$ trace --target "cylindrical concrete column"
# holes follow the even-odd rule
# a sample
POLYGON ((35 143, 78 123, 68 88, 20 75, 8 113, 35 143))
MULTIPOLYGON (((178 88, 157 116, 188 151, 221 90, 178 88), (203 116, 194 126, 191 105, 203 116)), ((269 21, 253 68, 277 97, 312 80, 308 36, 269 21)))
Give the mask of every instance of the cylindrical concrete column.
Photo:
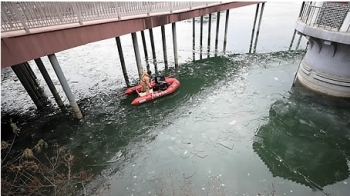
POLYGON ((227 10, 226 13, 225 27, 224 40, 224 44, 223 49, 224 53, 225 53, 227 41, 227 36, 228 26, 229 14, 229 10, 227 10))
POLYGON ((193 18, 192 21, 192 33, 193 41, 192 44, 193 42, 192 47, 193 57, 193 61, 195 61, 195 18, 193 18))
POLYGON ((210 49, 211 35, 211 14, 209 14, 208 29, 208 47, 207 51, 208 55, 208 59, 210 56, 210 49))
POLYGON ((12 68, 12 69, 22 84, 29 95, 33 101, 37 108, 38 109, 42 109, 43 107, 43 106, 42 102, 41 102, 39 97, 35 94, 34 90, 27 80, 27 79, 22 72, 22 70, 20 68, 21 64, 16 65, 10 67, 12 68))
POLYGON ((263 14, 264 8, 265 3, 262 3, 260 14, 258 26, 255 39, 254 48, 253 53, 257 52, 256 51, 256 49, 258 41, 259 34, 260 28, 261 23, 263 14))
POLYGON ((150 69, 149 63, 148 60, 148 55, 146 41, 143 29, 141 32, 141 34, 142 40, 144 52, 146 64, 147 71, 151 70, 150 69))
POLYGON ((135 32, 133 32, 132 34, 131 32, 132 38, 134 51, 136 60, 136 63, 138 70, 140 80, 143 72, 143 70, 141 64, 141 62, 139 50, 138 44, 137 37, 135 32))
POLYGON ((218 41, 219 28, 220 18, 220 12, 217 12, 217 17, 216 32, 215 47, 215 55, 217 55, 218 41))
POLYGON ((31 87, 36 95, 39 99, 39 100, 43 101, 48 99, 46 97, 42 95, 42 90, 40 93, 39 90, 39 84, 36 82, 35 77, 31 76, 31 75, 30 71, 29 71, 26 63, 22 63, 18 68, 20 69, 23 75, 26 79, 28 83, 31 87))
POLYGON ((56 89, 45 67, 41 59, 42 58, 36 58, 38 59, 34 59, 38 67, 50 90, 55 99, 55 100, 59 107, 62 111, 65 111, 65 108, 63 102, 56 89))
POLYGON ((249 49, 249 53, 251 53, 253 41, 254 39, 255 28, 258 14, 259 10, 259 5, 260 5, 258 2, 256 9, 254 20, 252 30, 250 45, 249 49))
POLYGON ((165 28, 163 24, 161 27, 162 40, 163 44, 163 47, 164 61, 166 68, 168 64, 167 53, 166 41, 165 34, 165 28))
POLYGON ((65 77, 61 68, 55 55, 56 54, 49 54, 48 57, 58 78, 67 97, 73 110, 74 114, 77 119, 82 119, 83 117, 83 116, 79 107, 76 102, 74 95, 73 95, 65 77))
POLYGON ((116 41, 119 55, 120 63, 121 63, 122 71, 125 81, 125 82, 128 88, 130 85, 129 78, 127 72, 124 58, 123 53, 122 47, 121 44, 120 37, 116 37, 116 41))
POLYGON ((142 29, 141 33, 142 41, 143 44, 144 54, 147 62, 148 58, 148 55, 146 42, 144 32, 142 29))
POLYGON ((333 96, 350 98, 350 63, 349 65, 350 57, 350 44, 343 44, 335 42, 331 42, 316 38, 310 37, 309 40, 310 44, 297 72, 297 80, 303 85, 314 91, 333 96))
POLYGON ((172 23, 172 27, 173 41, 174 57, 175 63, 175 67, 179 66, 178 65, 178 59, 177 46, 177 42, 176 27, 176 23, 172 23))
POLYGON ((200 19, 200 59, 202 59, 202 50, 203 36, 203 16, 201 16, 200 19))
POLYGON ((156 61, 156 55, 154 43, 154 39, 152 27, 150 30, 149 28, 150 42, 151 40, 152 55, 154 61, 156 61))
POLYGON ((24 62, 23 65, 26 69, 29 75, 32 79, 33 82, 37 88, 39 88, 39 84, 37 80, 37 78, 35 74, 30 66, 28 62, 24 62))

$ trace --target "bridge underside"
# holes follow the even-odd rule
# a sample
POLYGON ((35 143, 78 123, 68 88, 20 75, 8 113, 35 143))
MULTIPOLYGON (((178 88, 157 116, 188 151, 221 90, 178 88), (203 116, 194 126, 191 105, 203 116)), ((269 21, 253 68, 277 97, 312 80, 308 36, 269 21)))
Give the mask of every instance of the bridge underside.
POLYGON ((177 12, 148 16, 140 16, 121 20, 113 19, 87 22, 83 25, 76 24, 72 24, 36 29, 30 29, 31 33, 27 35, 24 31, 14 32, 2 33, 1 50, 1 68, 3 68, 24 62, 68 49, 93 42, 116 37, 130 33, 152 28, 204 15, 230 9, 260 3, 262 2, 230 2, 232 3, 227 3, 177 12))

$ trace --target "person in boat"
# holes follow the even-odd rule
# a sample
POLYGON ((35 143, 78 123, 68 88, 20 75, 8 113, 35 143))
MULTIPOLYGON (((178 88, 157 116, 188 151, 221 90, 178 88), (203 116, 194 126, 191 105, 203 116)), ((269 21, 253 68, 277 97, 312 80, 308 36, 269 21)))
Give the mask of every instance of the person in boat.
POLYGON ((150 71, 146 72, 144 72, 141 77, 140 83, 142 87, 142 92, 146 92, 146 96, 147 95, 150 93, 150 89, 152 89, 152 87, 150 83, 150 81, 151 77, 150 79, 152 72, 150 71))
POLYGON ((155 78, 155 82, 156 86, 152 89, 155 91, 162 90, 162 91, 167 89, 167 88, 169 85, 166 81, 164 76, 156 76, 155 78))

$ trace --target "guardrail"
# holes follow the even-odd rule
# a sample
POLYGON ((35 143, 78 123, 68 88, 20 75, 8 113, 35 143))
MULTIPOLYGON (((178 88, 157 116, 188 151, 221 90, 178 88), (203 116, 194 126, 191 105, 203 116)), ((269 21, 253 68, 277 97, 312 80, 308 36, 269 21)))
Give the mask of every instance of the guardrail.
POLYGON ((343 10, 332 9, 326 6, 321 7, 313 5, 311 3, 309 4, 305 4, 304 8, 303 9, 299 18, 299 20, 310 26, 312 26, 325 29, 325 30, 334 31, 350 32, 350 24, 349 19, 347 20, 344 19, 350 18, 350 9, 346 7, 345 11, 343 10))
POLYGON ((114 18, 121 19, 127 16, 140 15, 145 14, 149 15, 153 13, 170 12, 183 9, 193 9, 194 7, 207 6, 210 4, 216 4, 220 2, 210 2, 1 2, 1 31, 6 32, 20 30, 24 30, 29 34, 29 29, 66 24, 77 23, 83 26, 83 22, 104 19, 110 19, 114 18))

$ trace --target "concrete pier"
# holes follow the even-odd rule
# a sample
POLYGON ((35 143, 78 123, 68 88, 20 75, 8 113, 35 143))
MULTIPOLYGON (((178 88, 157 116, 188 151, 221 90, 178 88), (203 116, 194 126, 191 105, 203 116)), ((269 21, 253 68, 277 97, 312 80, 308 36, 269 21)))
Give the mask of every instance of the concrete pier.
POLYGON ((123 52, 121 44, 120 37, 116 37, 116 41, 119 55, 120 63, 121 63, 122 71, 124 78, 125 82, 128 88, 130 85, 130 83, 126 68, 123 52))
POLYGON ((203 16, 201 16, 200 19, 200 59, 202 59, 202 51, 203 45, 202 47, 203 39, 203 16))
POLYGON ((150 43, 151 41, 152 54, 153 60, 156 61, 156 55, 154 43, 153 29, 151 28, 149 29, 150 43))
POLYGON ((218 50, 217 52, 218 48, 218 37, 219 31, 220 17, 220 12, 217 12, 217 19, 216 28, 216 32, 215 47, 215 54, 217 57, 218 50))
POLYGON ((225 27, 224 40, 223 50, 225 54, 226 49, 227 39, 228 24, 229 16, 229 10, 227 10, 226 13, 225 27))
POLYGON ((143 75, 143 70, 142 68, 140 56, 138 44, 136 33, 134 32, 135 33, 131 33, 133 44, 133 46, 136 62, 137 67, 138 71, 139 77, 141 80, 142 73, 143 75))
POLYGON ((211 20, 212 16, 213 15, 209 14, 208 25, 208 47, 207 52, 208 54, 207 56, 209 59, 210 55, 210 49, 211 35, 211 20))
POLYGON ((301 84, 310 89, 320 93, 338 97, 350 98, 350 32, 347 28, 345 32, 341 32, 342 26, 349 27, 350 25, 350 21, 345 20, 348 14, 349 5, 332 2, 317 2, 313 4, 307 3, 305 6, 303 11, 296 24, 296 30, 308 39, 309 43, 306 53, 300 64, 297 74, 297 79, 301 84))
POLYGON ((42 58, 36 58, 38 59, 34 59, 36 64, 38 67, 51 92, 54 97, 57 104, 62 111, 66 111, 62 100, 58 93, 58 92, 51 79, 41 59, 42 58))
POLYGON ((11 66, 12 69, 17 76, 20 81, 29 95, 33 101, 37 108, 38 109, 42 109, 43 107, 43 105, 41 101, 40 100, 40 96, 39 98, 35 92, 35 91, 29 83, 29 82, 23 73, 20 66, 22 66, 22 64, 18 64, 18 65, 11 66))
POLYGON ((262 3, 261 7, 259 20, 258 24, 258 28, 257 29, 255 38, 254 45, 253 53, 257 52, 256 51, 256 47, 257 47, 258 40, 260 29, 261 24, 262 20, 262 19, 264 8, 265 3, 262 3))
POLYGON ((172 23, 172 28, 173 42, 174 58, 175 63, 175 67, 179 66, 178 65, 178 59, 177 46, 177 42, 176 27, 176 23, 172 23))
POLYGON ((162 40, 163 46, 163 48, 164 62, 166 68, 168 66, 167 51, 166 41, 165 34, 165 28, 163 24, 161 27, 162 40))
POLYGON ((193 57, 193 61, 195 61, 195 18, 192 18, 192 39, 193 37, 192 42, 192 47, 193 57))
POLYGON ((55 55, 56 54, 49 54, 48 57, 57 76, 68 99, 73 110, 74 114, 77 119, 82 119, 83 117, 79 107, 76 102, 75 97, 72 92, 69 86, 61 68, 55 55))

